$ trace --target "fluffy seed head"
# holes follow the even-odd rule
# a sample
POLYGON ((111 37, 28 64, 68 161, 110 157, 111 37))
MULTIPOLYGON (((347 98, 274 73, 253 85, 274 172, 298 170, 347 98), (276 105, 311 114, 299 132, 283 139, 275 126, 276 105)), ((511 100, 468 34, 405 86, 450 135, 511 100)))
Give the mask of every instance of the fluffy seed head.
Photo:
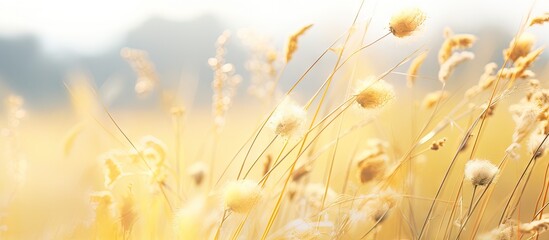
POLYGON ((395 36, 401 38, 409 36, 413 34, 420 25, 422 25, 426 18, 425 14, 421 10, 417 8, 408 8, 401 11, 391 17, 389 24, 391 33, 395 36))
POLYGON ((372 158, 364 161, 360 163, 358 168, 359 170, 359 179, 362 184, 366 183, 384 176, 387 166, 385 159, 381 158, 372 158))
POLYGON ((544 155, 548 147, 549 143, 546 139, 544 143, 545 135, 540 131, 534 131, 530 136, 528 143, 528 149, 530 154, 535 154, 535 157, 538 158, 544 155))
POLYGON ((270 126, 274 130, 275 134, 279 135, 287 139, 293 137, 299 138, 305 130, 306 116, 306 110, 289 99, 287 99, 280 104, 271 118, 269 122, 270 126))
POLYGON ((531 20, 529 25, 532 26, 537 24, 541 25, 545 23, 545 22, 549 22, 549 12, 547 12, 543 14, 535 17, 531 20))
MULTIPOLYGON (((306 201, 308 207, 315 210, 321 210, 325 191, 326 190, 326 186, 322 184, 318 183, 309 183, 304 187, 303 191, 302 196, 306 201)), ((326 193, 326 198, 324 206, 328 205, 333 202, 337 199, 337 193, 329 187, 326 193)))
POLYGON ((490 183, 494 178, 499 171, 497 166, 486 160, 471 160, 466 163, 465 168, 465 176, 466 180, 470 181, 474 186, 484 186, 490 183))
POLYGON ((517 38, 512 40, 509 45, 509 48, 503 51, 504 57, 509 59, 513 61, 516 61, 519 57, 523 57, 527 55, 531 50, 535 42, 535 36, 529 33, 523 33, 517 38))
POLYGON ((465 61, 474 59, 474 54, 471 52, 463 51, 465 52, 457 52, 455 53, 447 60, 440 66, 439 75, 438 73, 439 80, 443 83, 445 83, 456 67, 456 66, 465 61))
POLYGON ((545 214, 544 214, 540 220, 536 220, 528 223, 523 223, 519 225, 519 231, 523 233, 528 233, 532 234, 536 233, 540 234, 548 230, 549 228, 549 215, 545 214))
POLYGON ((369 217, 371 221, 376 222, 381 222, 385 220, 389 214, 390 210, 396 205, 397 201, 397 195, 394 191, 389 189, 378 193, 374 195, 365 202, 362 209, 369 217))
POLYGON ((427 52, 424 52, 419 55, 413 59, 407 73, 407 86, 411 88, 415 83, 419 70, 419 69, 425 60, 427 56, 427 52))
POLYGON ((380 178, 384 176, 387 168, 388 156, 386 153, 388 147, 387 143, 380 140, 374 139, 368 140, 367 146, 357 158, 358 176, 360 182, 364 184, 369 182, 380 178))
POLYGON ((477 85, 475 85, 466 91, 465 96, 467 99, 471 99, 481 93, 481 92, 489 89, 497 79, 497 75, 494 75, 495 71, 498 67, 496 63, 491 62, 485 65, 484 72, 481 76, 477 85))
POLYGON ((539 108, 535 104, 529 103, 521 103, 515 104, 510 106, 509 110, 515 123, 515 129, 512 138, 514 143, 518 143, 522 141, 526 136, 532 132, 535 126, 536 120, 539 113, 539 108))
POLYGON ((238 181, 232 182, 227 185, 224 192, 224 202, 226 207, 232 211, 239 213, 248 213, 261 198, 262 194, 261 188, 256 182, 249 180, 240 180, 238 181))
POLYGON ((436 91, 426 95, 423 101, 423 107, 427 109, 434 107, 437 103, 437 102, 446 100, 449 96, 449 93, 446 91, 436 91))
POLYGON ((375 109, 380 108, 393 99, 395 95, 393 87, 389 84, 383 80, 376 81, 370 78, 362 82, 363 87, 359 88, 359 92, 356 96, 356 101, 362 108, 367 109, 375 109))
POLYGON ((453 34, 450 28, 445 28, 445 40, 439 50, 438 56, 439 64, 442 64, 448 60, 452 55, 455 50, 460 49, 464 49, 471 48, 476 40, 476 36, 469 34, 453 34))
POLYGON ((516 239, 516 235, 515 235, 517 227, 515 223, 509 221, 501 224, 497 227, 499 228, 494 229, 488 233, 484 234, 479 237, 479 239, 484 240, 509 240, 516 239))

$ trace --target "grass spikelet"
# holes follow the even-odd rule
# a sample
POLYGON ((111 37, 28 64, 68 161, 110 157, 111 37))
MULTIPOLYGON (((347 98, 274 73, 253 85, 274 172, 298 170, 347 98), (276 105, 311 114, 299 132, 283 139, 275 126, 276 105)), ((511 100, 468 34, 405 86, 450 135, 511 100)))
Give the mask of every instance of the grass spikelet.
POLYGON ((517 228, 515 223, 511 221, 508 221, 508 222, 501 224, 495 229, 491 231, 488 233, 481 235, 479 239, 486 240, 509 240, 516 239, 516 232, 517 234, 516 228, 517 228))
POLYGON ((108 157, 107 157, 104 164, 105 184, 106 187, 109 188, 113 185, 116 180, 121 176, 122 172, 119 165, 115 162, 112 156, 108 157))
POLYGON ((539 234, 543 233, 549 229, 549 215, 544 215, 540 220, 536 220, 528 223, 523 223, 518 226, 519 231, 522 233, 539 234))
POLYGON ((358 169, 358 177, 359 181, 363 184, 370 182, 370 181, 379 179, 384 177, 385 173, 387 169, 388 156, 386 153, 387 143, 380 140, 374 139, 368 140, 367 147, 360 154, 356 160, 358 169))
MULTIPOLYGON (((320 211, 323 203, 324 194, 326 190, 326 186, 322 184, 318 183, 310 183, 306 185, 303 190, 302 196, 305 200, 309 208, 316 212, 320 211)), ((338 194, 332 189, 329 187, 325 197, 326 200, 324 205, 328 205, 332 202, 336 200, 338 194)))
POLYGON ((535 17, 530 21, 529 26, 537 25, 541 25, 547 22, 549 22, 549 12, 547 12, 543 14, 535 17))
POLYGON ((307 112, 303 107, 299 106, 289 98, 286 98, 278 107, 271 117, 269 121, 269 126, 273 129, 274 133, 281 136, 286 139, 293 138, 299 139, 305 131, 305 126, 307 119, 307 112))
POLYGON ((418 75, 419 69, 425 60, 428 52, 423 52, 413 59, 407 73, 407 86, 411 88, 412 87, 414 86, 416 80, 418 75))
POLYGON ((549 142, 545 141, 543 145, 542 142, 545 138, 545 134, 541 133, 543 132, 539 130, 533 132, 528 140, 528 146, 527 144, 528 149, 528 153, 533 155, 536 157, 534 158, 539 158, 543 156, 546 152, 548 150, 547 146, 549 145, 549 142))
POLYGON ((251 180, 240 180, 229 183, 225 188, 223 197, 226 208, 234 212, 239 213, 248 213, 256 204, 260 200, 262 196, 262 191, 260 186, 255 182, 251 180))
POLYGON ((360 162, 358 168, 359 174, 358 174, 360 182, 363 184, 367 183, 373 180, 379 179, 383 177, 387 168, 387 163, 385 159, 381 158, 377 157, 379 158, 371 158, 364 160, 360 162))
POLYGON ((514 64, 517 69, 517 71, 514 75, 521 77, 523 74, 541 54, 543 52, 544 48, 539 48, 527 54, 526 56, 517 58, 517 59, 514 64))
POLYGON ((120 52, 121 56, 128 62, 134 71, 137 75, 137 78, 135 86, 135 91, 139 96, 144 96, 152 92, 158 83, 159 81, 155 68, 154 64, 149 60, 148 53, 142 50, 129 48, 123 48, 120 52))
POLYGON ((309 24, 301 28, 296 32, 290 36, 287 42, 285 50, 285 57, 286 63, 290 61, 298 47, 298 42, 299 38, 313 26, 313 24, 309 24))
POLYGON ((512 138, 514 143, 520 143, 527 135, 531 133, 534 128, 537 117, 539 113, 539 108, 533 104, 527 103, 522 104, 515 104, 511 106, 509 110, 515 123, 515 130, 512 138))
POLYGON ((398 195, 391 189, 387 189, 389 190, 384 190, 372 195, 365 199, 363 205, 361 206, 360 211, 364 212, 371 222, 376 223, 381 223, 388 218, 391 209, 396 206, 398 199, 398 195))
POLYGON ((464 51, 464 52, 455 53, 447 60, 440 66, 440 68, 438 76, 439 80, 443 83, 446 83, 447 80, 457 66, 458 65, 468 60, 470 60, 474 59, 474 54, 471 52, 464 51))
POLYGON ((412 35, 424 22, 426 18, 425 14, 418 8, 408 8, 400 11, 392 16, 389 22, 390 32, 395 36, 399 38, 403 38, 412 35))
POLYGON ((449 28, 445 28, 445 40, 439 50, 438 56, 439 64, 445 63, 452 55, 455 50, 471 48, 476 40, 475 36, 471 34, 453 34, 449 28))
POLYGON ((524 33, 519 36, 519 37, 515 39, 515 38, 510 42, 509 47, 503 51, 504 58, 507 58, 513 61, 515 61, 520 57, 525 57, 531 50, 536 40, 534 35, 529 33, 524 33))
POLYGON ((266 156, 266 159, 264 163, 263 162, 263 167, 262 176, 265 176, 269 171, 271 167, 273 159, 272 154, 271 156, 270 154, 266 156))
POLYGON ((271 97, 275 96, 276 91, 278 67, 279 63, 281 60, 277 51, 269 39, 250 30, 240 30, 237 34, 244 44, 250 50, 250 56, 244 65, 250 74, 250 85, 248 88, 248 93, 262 101, 268 103, 272 100, 271 97))
POLYGON ((483 91, 489 90, 490 88, 497 79, 497 77, 494 73, 497 68, 497 64, 492 62, 485 65, 484 72, 481 76, 477 85, 475 85, 469 89, 465 92, 465 98, 470 99, 479 94, 483 91))
POLYGON ((225 124, 225 120, 227 112, 231 104, 231 101, 236 92, 236 88, 242 80, 240 75, 235 74, 235 69, 233 65, 225 62, 225 46, 230 36, 230 32, 225 30, 218 38, 215 45, 216 47, 216 54, 214 58, 208 59, 208 63, 214 72, 214 78, 212 84, 212 88, 214 93, 212 97, 212 108, 214 119, 214 125, 219 133, 225 124))
POLYGON ((391 85, 383 80, 379 80, 375 81, 372 77, 361 82, 361 87, 359 87, 356 96, 356 101, 362 108, 367 109, 377 109, 382 107, 395 97, 394 89, 391 85))
POLYGON ((437 102, 446 100, 449 96, 449 92, 447 91, 434 91, 436 92, 429 93, 424 97, 423 102, 422 104, 423 108, 428 109, 433 108, 436 104, 437 102))
POLYGON ((486 160, 482 160, 474 159, 476 160, 471 160, 466 163, 465 168, 465 179, 473 184, 473 186, 485 186, 494 180, 499 170, 497 166, 486 160))
POLYGON ((309 164, 305 164, 296 169, 292 175, 292 180, 293 182, 297 182, 301 180, 301 179, 309 174, 312 170, 310 165, 309 164))

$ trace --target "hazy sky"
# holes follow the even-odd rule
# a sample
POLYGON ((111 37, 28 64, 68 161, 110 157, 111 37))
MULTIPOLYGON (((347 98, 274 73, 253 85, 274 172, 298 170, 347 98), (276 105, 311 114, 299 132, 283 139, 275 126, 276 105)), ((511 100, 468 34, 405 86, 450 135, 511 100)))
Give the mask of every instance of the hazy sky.
MULTIPOLYGON (((307 23, 314 23, 322 29, 337 29, 348 25, 359 5, 360 0, 235 0, 219 1, 197 0, 91 0, 87 1, 67 0, 0 0, 0 35, 16 35, 26 33, 37 34, 43 41, 45 46, 51 50, 63 50, 82 53, 92 53, 111 46, 121 39, 127 31, 153 16, 158 16, 175 20, 183 20, 207 13, 219 16, 221 20, 234 27, 254 27, 273 35, 284 35, 307 23)), ((386 22, 392 13, 405 6, 419 6, 429 15, 425 32, 430 26, 451 23, 454 28, 461 28, 465 31, 481 24, 490 23, 501 26, 515 33, 521 20, 532 4, 532 0, 452 0, 448 1, 426 0, 398 1, 394 0, 372 1, 367 0, 364 15, 360 18, 365 19, 368 14, 374 12, 378 28, 373 31, 386 31, 386 22)), ((549 10, 549 0, 540 0, 535 3, 534 14, 538 14, 549 10)), ((546 29, 537 36, 549 36, 546 29)))

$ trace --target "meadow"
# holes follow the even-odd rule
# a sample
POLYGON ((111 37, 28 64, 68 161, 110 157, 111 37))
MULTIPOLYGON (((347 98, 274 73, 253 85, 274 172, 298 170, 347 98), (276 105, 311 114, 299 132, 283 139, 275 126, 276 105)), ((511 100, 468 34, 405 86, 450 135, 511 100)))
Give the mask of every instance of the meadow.
POLYGON ((528 12, 506 48, 497 50, 498 61, 482 63, 482 72, 460 71, 477 56, 472 47, 483 39, 466 32, 454 32, 450 26, 439 31, 444 40, 438 49, 416 48, 402 50, 385 69, 365 70, 363 55, 387 39, 409 40, 421 32, 429 18, 420 8, 404 8, 385 21, 387 32, 380 36, 369 36, 370 18, 362 16, 362 4, 352 15, 352 24, 333 40, 297 79, 287 79, 284 72, 306 46, 299 43, 316 25, 297 26, 284 45, 275 45, 249 32, 222 32, 212 47, 212 58, 204 60, 212 69, 211 87, 211 108, 195 108, 173 89, 164 88, 146 49, 122 48, 119 54, 135 72, 135 96, 158 99, 156 109, 111 110, 102 93, 85 74, 73 74, 65 83, 72 109, 32 111, 26 109, 25 97, 14 92, 5 97, 0 123, 0 239, 409 239, 548 239, 549 219, 549 162, 547 156, 549 140, 549 106, 548 71, 533 71, 541 62, 546 43, 537 41, 532 29, 549 28, 549 13, 534 9, 528 12), (243 79, 227 59, 228 41, 242 41, 250 53, 245 65, 251 79, 243 79), (332 67, 323 79, 307 78, 327 57, 332 67), (418 82, 427 82, 438 90, 420 89, 418 82), (303 81, 314 81, 315 89, 303 89, 303 81), (434 60, 435 66, 424 66, 428 59, 434 60))

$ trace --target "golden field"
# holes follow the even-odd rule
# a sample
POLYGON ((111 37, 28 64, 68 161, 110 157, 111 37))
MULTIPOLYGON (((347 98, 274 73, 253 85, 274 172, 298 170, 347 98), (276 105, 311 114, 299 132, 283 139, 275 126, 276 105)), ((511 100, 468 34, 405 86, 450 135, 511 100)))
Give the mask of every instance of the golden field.
MULTIPOLYGON (((331 58, 333 65, 325 79, 315 79, 313 90, 302 88, 302 78, 284 79, 284 70, 304 46, 298 43, 314 25, 302 26, 281 46, 252 45, 255 54, 248 69, 255 78, 249 94, 236 90, 242 80, 225 58, 226 43, 232 36, 225 31, 211 48, 217 51, 208 62, 214 72, 212 107, 193 106, 160 86, 161 82, 145 49, 123 48, 120 54, 136 72, 135 95, 157 99, 157 107, 137 110, 110 109, 84 74, 65 82, 73 107, 53 110, 26 110, 24 97, 14 93, 7 97, 0 120, 0 239, 546 239, 549 217, 544 211, 549 202, 549 163, 545 140, 549 134, 549 91, 545 80, 549 77, 543 44, 527 32, 532 28, 547 28, 547 13, 529 15, 506 48, 497 50, 498 61, 481 63, 485 71, 459 71, 474 58, 488 53, 468 51, 479 39, 473 35, 445 30, 441 49, 404 49, 384 70, 361 67, 372 61, 360 55, 388 38, 406 39, 418 34, 426 17, 420 9, 408 8, 386 20, 388 27, 386 35, 365 42, 369 22, 354 22, 319 58, 331 58), (278 81, 290 81, 294 87, 283 89, 278 81), (422 58, 433 59, 434 66, 423 66, 422 58), (420 81, 430 81, 429 87, 417 86, 420 81)), ((315 61, 307 64, 315 72, 315 61)), ((303 68, 305 82, 309 70, 303 68)))

